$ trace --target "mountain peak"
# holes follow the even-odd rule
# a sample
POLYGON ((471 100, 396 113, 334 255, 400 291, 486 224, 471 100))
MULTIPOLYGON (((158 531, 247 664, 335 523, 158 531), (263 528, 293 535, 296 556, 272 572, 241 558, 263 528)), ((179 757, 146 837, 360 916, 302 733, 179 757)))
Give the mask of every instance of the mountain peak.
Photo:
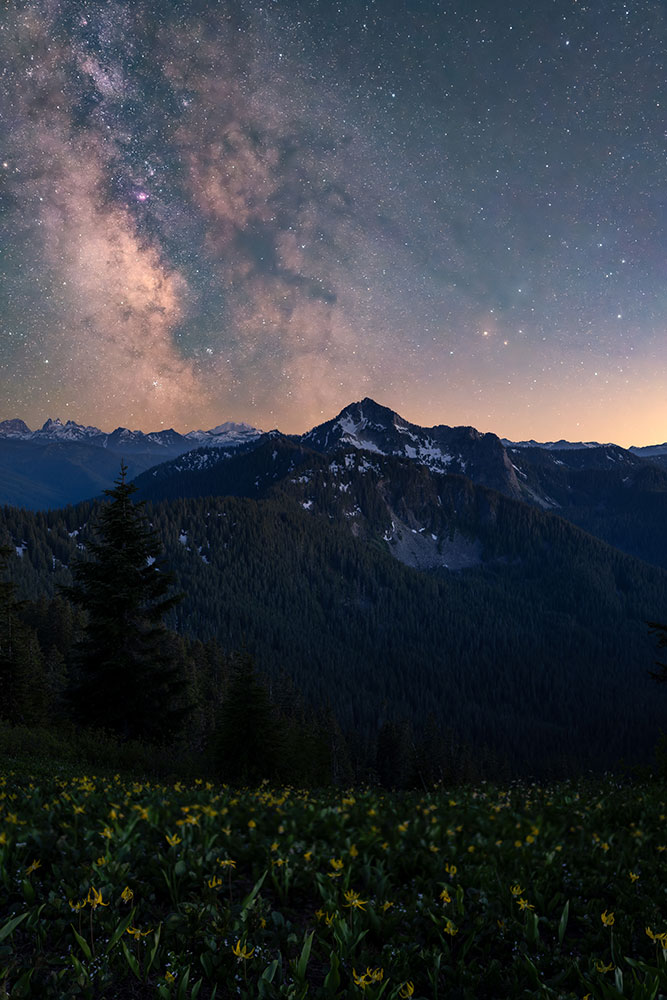
POLYGON ((34 433, 33 437, 40 438, 46 438, 61 441, 74 441, 93 437, 102 436, 102 432, 96 427, 79 425, 74 420, 68 420, 64 425, 59 416, 55 418, 48 418, 40 429, 34 433))
POLYGON ((26 438, 32 436, 32 431, 24 421, 17 418, 0 421, 0 437, 5 438, 26 438))

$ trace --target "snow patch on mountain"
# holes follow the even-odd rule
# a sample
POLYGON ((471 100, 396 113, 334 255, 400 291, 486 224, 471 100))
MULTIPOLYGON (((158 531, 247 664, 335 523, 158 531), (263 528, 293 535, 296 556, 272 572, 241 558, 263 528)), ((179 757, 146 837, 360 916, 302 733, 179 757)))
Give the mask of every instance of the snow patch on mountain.
POLYGON ((452 570, 459 570, 480 565, 482 561, 482 546, 479 540, 465 538, 460 532, 455 531, 451 539, 448 534, 439 539, 435 534, 426 532, 425 527, 415 528, 410 526, 394 514, 390 527, 383 536, 393 557, 410 567, 422 570, 441 568, 452 570))

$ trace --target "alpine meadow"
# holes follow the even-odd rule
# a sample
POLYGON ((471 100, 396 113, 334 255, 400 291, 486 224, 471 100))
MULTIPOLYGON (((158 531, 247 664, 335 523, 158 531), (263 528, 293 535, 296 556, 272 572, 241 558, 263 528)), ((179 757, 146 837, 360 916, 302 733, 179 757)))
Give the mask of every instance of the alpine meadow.
POLYGON ((0 1000, 667 1000, 667 489, 665 121, 666 0, 7 0, 0 2, 0 1000))

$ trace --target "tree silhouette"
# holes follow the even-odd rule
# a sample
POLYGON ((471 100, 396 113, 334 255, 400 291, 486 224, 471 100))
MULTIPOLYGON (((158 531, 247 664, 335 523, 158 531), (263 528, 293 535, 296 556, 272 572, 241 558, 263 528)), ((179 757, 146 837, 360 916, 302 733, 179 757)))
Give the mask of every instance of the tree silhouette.
MULTIPOLYGON (((657 644, 659 648, 667 648, 667 625, 653 622, 647 622, 651 634, 656 636, 657 640, 657 644)), ((660 683, 667 683, 667 663, 657 660, 654 664, 660 668, 660 672, 649 671, 649 675, 655 680, 660 683)))
POLYGON ((225 780, 235 785, 255 784, 263 779, 273 777, 279 765, 279 736, 275 715, 267 690, 257 674, 252 656, 244 650, 234 656, 228 688, 220 709, 215 744, 215 761, 217 773, 225 780))
MULTIPOLYGON (((13 723, 38 724, 44 722, 47 695, 45 681, 43 657, 34 631, 26 626, 19 616, 26 602, 17 600, 14 585, 10 580, 0 579, 0 717, 13 723)), ((13 549, 3 544, 0 548, 0 575, 8 571, 13 549)))
POLYGON ((114 488, 104 492, 111 500, 101 506, 87 550, 90 559, 80 560, 74 567, 74 585, 63 589, 69 598, 87 612, 87 625, 76 651, 77 674, 70 695, 75 718, 82 724, 112 730, 124 738, 144 737, 162 742, 169 739, 185 711, 177 703, 184 685, 175 666, 168 632, 163 622, 164 615, 180 601, 182 595, 172 593, 173 576, 159 560, 161 547, 156 534, 146 522, 144 503, 133 504, 132 497, 137 487, 126 481, 127 468, 123 463, 114 488))

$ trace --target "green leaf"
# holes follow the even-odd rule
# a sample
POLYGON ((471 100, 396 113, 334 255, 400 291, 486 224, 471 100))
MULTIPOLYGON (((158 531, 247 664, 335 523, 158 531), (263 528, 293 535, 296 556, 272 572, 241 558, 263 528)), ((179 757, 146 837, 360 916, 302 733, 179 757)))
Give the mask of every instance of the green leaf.
POLYGON ((30 983, 34 969, 31 969, 26 972, 17 980, 12 989, 11 996, 19 1000, 19 998, 28 998, 32 995, 31 990, 31 983, 30 983))
POLYGON ((562 945, 569 917, 569 898, 563 908, 559 923, 558 932, 558 939, 560 944, 562 945))
POLYGON ((79 959, 71 952, 70 958, 76 975, 84 982, 88 979, 88 975, 86 971, 83 967, 79 959))
POLYGON ((154 941, 145 969, 145 975, 147 975, 154 963, 158 949, 161 933, 162 924, 160 923, 154 934, 154 941))
POLYGON ((268 873, 268 868, 256 883, 250 892, 241 903, 241 920, 245 921, 247 912, 261 888, 268 873))
POLYGON ((124 940, 122 946, 123 952, 130 968, 137 979, 141 981, 141 974, 137 960, 128 948, 124 940))
POLYGON ((526 938, 532 945, 536 945, 539 938, 538 919, 537 914, 531 911, 527 911, 526 924, 526 938))
POLYGON ((295 973, 298 980, 303 983, 305 980, 305 976, 311 952, 313 937, 315 933, 313 929, 310 934, 305 937, 302 949, 301 954, 296 965, 295 973))
POLYGON ((214 966, 212 956, 209 952, 203 952, 200 956, 200 963, 208 979, 213 978, 214 966))
POLYGON ((131 911, 127 917, 120 921, 120 922, 113 933, 105 950, 106 954, 108 955, 118 942, 121 939, 132 922, 136 911, 136 907, 131 910, 131 911))
POLYGON ((186 1000, 187 994, 187 988, 189 980, 190 970, 189 965, 183 974, 182 978, 179 984, 177 995, 177 1000, 186 1000))
POLYGON ((72 924, 69 924, 72 928, 75 938, 81 949, 86 959, 91 960, 92 956, 91 950, 89 945, 86 941, 76 930, 72 924))
POLYGON ((24 897, 26 901, 30 904, 34 902, 35 896, 35 891, 32 885, 29 880, 25 879, 22 882, 22 888, 24 897))
POLYGON ((340 962, 337 953, 333 951, 330 954, 330 968, 324 980, 324 988, 331 993, 335 993, 340 984, 340 977, 339 970, 340 962))
POLYGON ((272 983, 276 972, 280 964, 280 960, 276 959, 271 962, 271 963, 263 972, 260 978, 261 981, 272 983))
POLYGON ((11 919, 0 929, 0 942, 10 935, 11 935, 14 930, 28 915, 27 912, 11 919))

